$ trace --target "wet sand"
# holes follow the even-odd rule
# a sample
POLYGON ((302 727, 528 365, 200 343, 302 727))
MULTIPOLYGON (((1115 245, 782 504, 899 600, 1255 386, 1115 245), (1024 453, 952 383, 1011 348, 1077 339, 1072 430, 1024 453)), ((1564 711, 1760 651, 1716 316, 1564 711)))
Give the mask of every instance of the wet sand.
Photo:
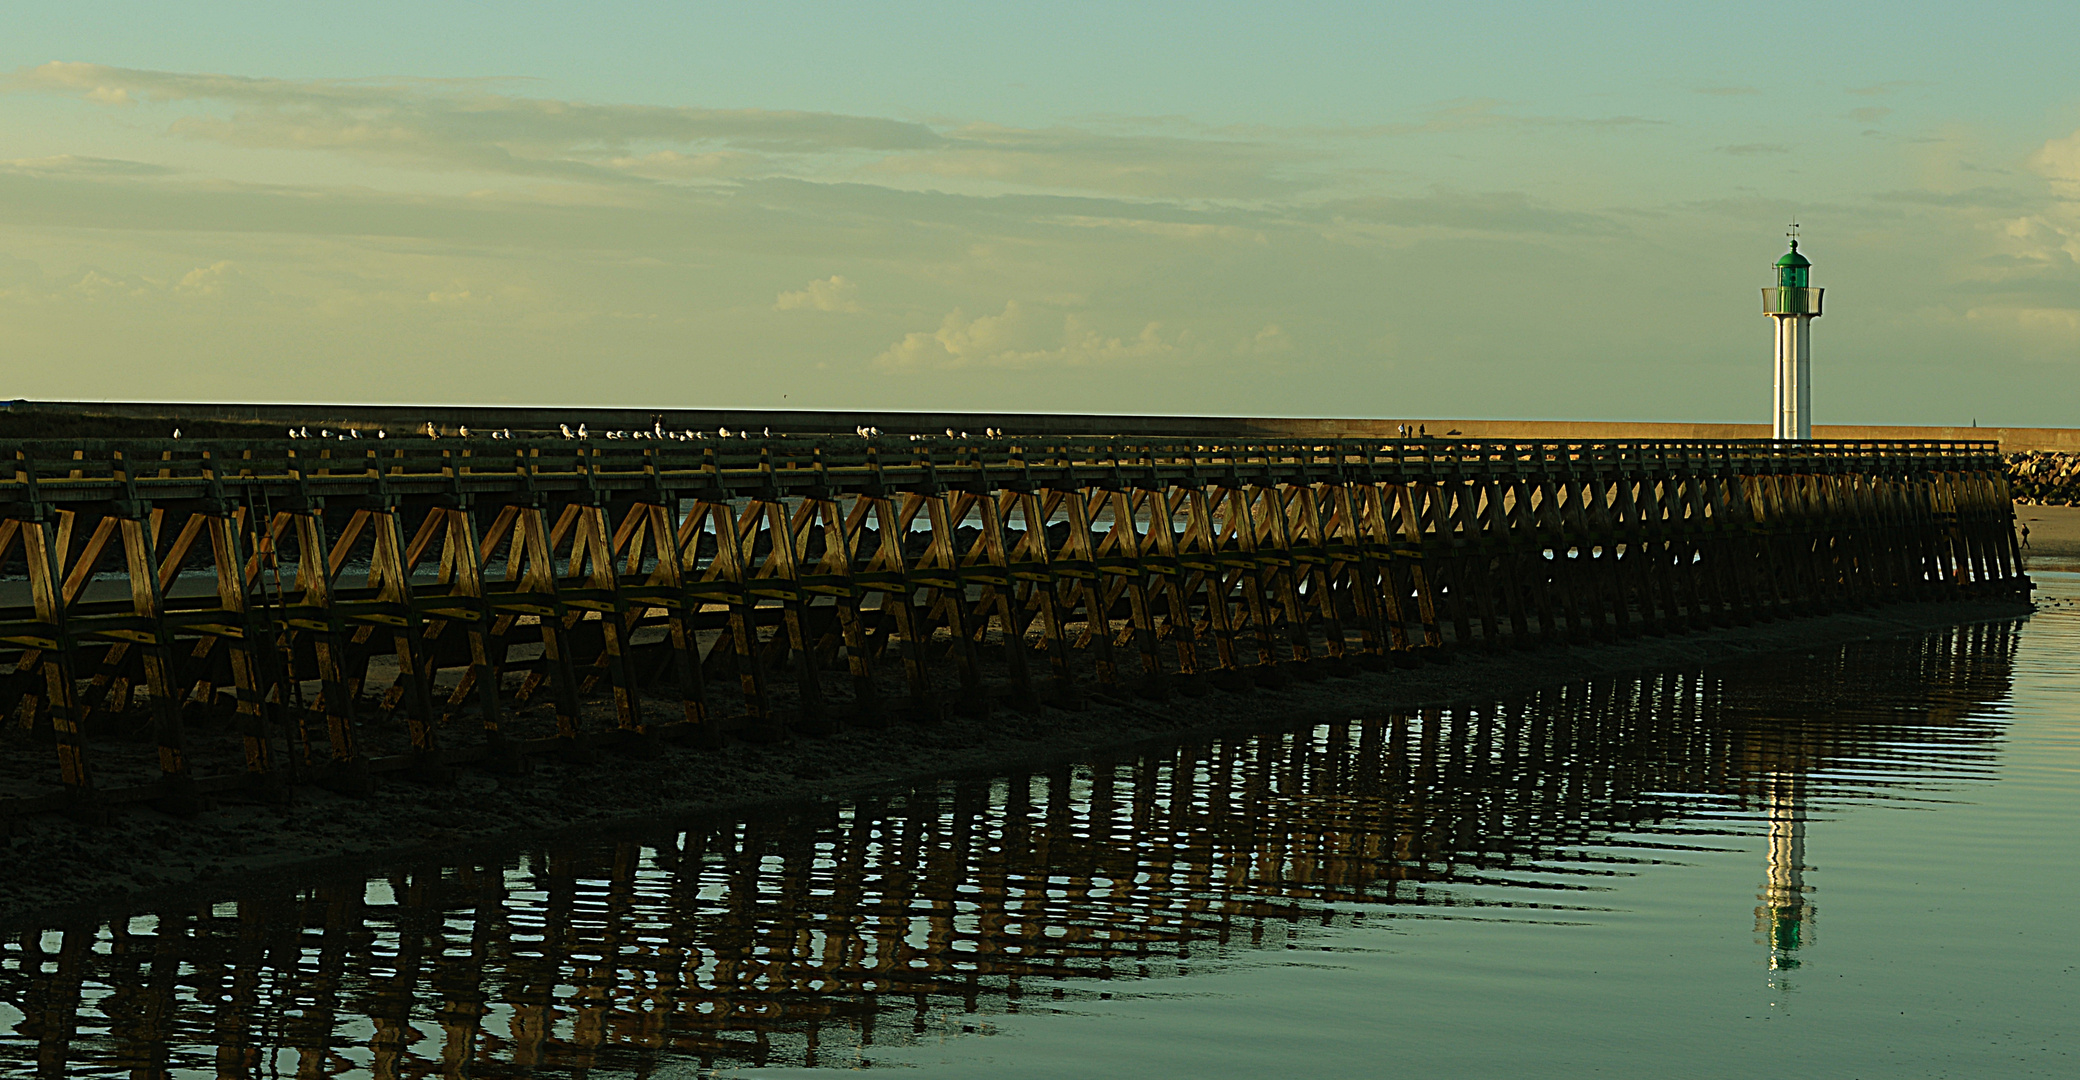
MULTIPOLYGON (((0 823, 0 927, 39 924, 133 905, 198 899, 235 881, 322 865, 370 866, 410 855, 457 851, 724 813, 953 774, 996 771, 1081 758, 1138 744, 1224 732, 1303 725, 1459 701, 1488 700, 1599 675, 1696 665, 2028 614, 2029 605, 2018 600, 1904 605, 1617 643, 1462 656, 1447 662, 1253 691, 1151 701, 1092 697, 1083 710, 998 708, 990 717, 854 731, 767 745, 734 744, 717 751, 668 746, 654 757, 629 757, 602 750, 591 760, 538 760, 525 776, 466 770, 445 786, 388 778, 362 798, 299 787, 287 806, 226 799, 193 818, 179 819, 144 806, 123 808, 99 825, 47 813, 0 823)), ((2080 510, 2058 519, 2080 541, 2080 510)))
POLYGON ((2080 563, 2080 507, 2018 504, 2014 507, 2018 529, 2025 525, 2029 528, 2028 545, 2024 550, 2025 559, 2033 566, 2052 561, 2066 568, 2080 563))

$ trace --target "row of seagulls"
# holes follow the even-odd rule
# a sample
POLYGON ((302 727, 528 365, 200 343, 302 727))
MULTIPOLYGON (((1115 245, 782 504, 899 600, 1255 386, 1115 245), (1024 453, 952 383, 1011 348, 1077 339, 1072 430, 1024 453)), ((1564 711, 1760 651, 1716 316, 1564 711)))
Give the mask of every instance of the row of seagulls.
MULTIPOLYGON (((362 435, 358 429, 351 428, 341 433, 322 428, 316 436, 312 435, 307 426, 286 428, 286 436, 291 439, 307 439, 314 438, 345 441, 363 439, 362 435)), ((373 437, 379 439, 387 438, 387 431, 377 428, 373 437)))
MULTIPOLYGON (((680 442, 705 441, 711 437, 709 432, 690 430, 671 431, 664 428, 661 417, 654 419, 650 430, 613 430, 601 433, 601 437, 611 440, 634 439, 653 439, 680 442)), ((307 426, 293 426, 286 429, 287 437, 293 439, 319 438, 324 439, 357 440, 364 437, 358 429, 350 428, 342 432, 322 429, 314 436, 307 426)), ((511 440, 515 437, 509 428, 474 433, 465 425, 457 425, 456 436, 467 438, 476 435, 498 440, 511 440)), ((594 437, 586 424, 581 422, 574 430, 568 423, 557 423, 556 429, 563 439, 588 439, 594 437)), ((724 426, 712 433, 715 438, 748 440, 754 435, 746 429, 732 430, 724 426)), ((879 426, 855 425, 854 436, 869 439, 881 437, 886 434, 879 426)), ((442 438, 439 427, 433 421, 426 421, 419 430, 428 439, 442 438)), ((944 430, 945 438, 965 440, 971 438, 970 433, 949 427, 944 430)), ((1007 437, 1003 428, 985 427, 984 438, 999 439, 1007 437)), ((914 442, 930 440, 932 435, 912 434, 905 437, 914 442)), ((769 426, 762 429, 758 436, 768 439, 776 437, 769 426)), ((377 428, 372 437, 380 439, 388 438, 385 430, 377 428)), ((174 428, 172 438, 182 438, 181 429, 174 428)))

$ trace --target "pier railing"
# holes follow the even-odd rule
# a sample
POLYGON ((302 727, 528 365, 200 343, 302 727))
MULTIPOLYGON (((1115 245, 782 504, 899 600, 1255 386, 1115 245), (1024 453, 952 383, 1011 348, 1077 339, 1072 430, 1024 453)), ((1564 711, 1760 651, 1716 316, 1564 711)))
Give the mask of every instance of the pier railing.
POLYGON ((1621 637, 1900 600, 2026 594, 1998 446, 1990 442, 1360 440, 687 438, 589 440, 440 438, 0 443, 0 710, 0 814, 145 799, 190 809, 209 791, 315 782, 353 789, 392 769, 436 777, 457 764, 668 738, 760 738, 1040 702, 1074 705, 1084 694, 1237 691, 1478 649, 1621 637))

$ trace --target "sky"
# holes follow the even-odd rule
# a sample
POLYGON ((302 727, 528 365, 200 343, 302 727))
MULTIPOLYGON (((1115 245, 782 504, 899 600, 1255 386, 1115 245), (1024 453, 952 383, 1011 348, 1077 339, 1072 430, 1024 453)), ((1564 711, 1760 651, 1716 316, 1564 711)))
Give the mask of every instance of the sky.
POLYGON ((1828 305, 1813 332, 1817 423, 2080 426, 2080 32, 2080 5, 1786 4, 830 4, 96 3, 11 4, 0 46, 0 398, 915 409, 1766 422, 1773 338, 1758 293, 1794 219, 1828 305))

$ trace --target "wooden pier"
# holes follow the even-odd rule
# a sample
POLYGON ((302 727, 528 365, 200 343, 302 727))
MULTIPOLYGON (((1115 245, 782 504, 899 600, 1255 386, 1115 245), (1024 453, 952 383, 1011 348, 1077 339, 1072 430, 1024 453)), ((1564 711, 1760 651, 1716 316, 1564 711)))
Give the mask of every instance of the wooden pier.
POLYGON ((1156 697, 1249 689, 1490 650, 1659 633, 1911 599, 2028 595, 1995 442, 1849 442, 903 437, 510 439, 413 438, 12 442, 0 493, 0 816, 53 809, 91 816, 120 801, 192 811, 213 791, 278 795, 303 782, 356 791, 393 771, 436 780, 465 762, 521 770, 530 754, 644 749, 660 739, 761 739, 1050 703, 1073 707, 1089 691, 1156 697))

